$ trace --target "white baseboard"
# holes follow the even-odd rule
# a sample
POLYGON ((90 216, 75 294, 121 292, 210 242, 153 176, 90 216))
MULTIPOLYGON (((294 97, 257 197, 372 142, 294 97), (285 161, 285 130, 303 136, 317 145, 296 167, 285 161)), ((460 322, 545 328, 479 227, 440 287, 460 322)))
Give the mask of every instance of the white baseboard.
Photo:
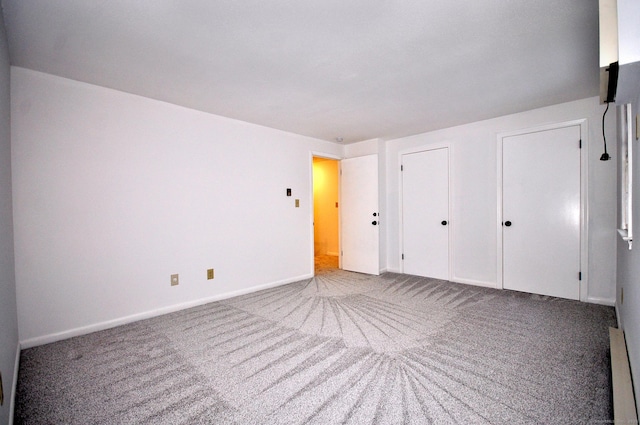
POLYGON ((16 347, 16 352, 14 366, 14 372, 11 389, 11 395, 9 405, 9 418, 8 425, 12 425, 14 421, 15 404, 16 392, 17 388, 20 359, 21 346, 19 342, 16 347))
POLYGON ((212 297, 204 298, 183 303, 160 308, 132 315, 60 332, 24 340, 20 342, 20 346, 24 349, 46 344, 107 329, 126 324, 174 312, 210 303, 275 287, 303 280, 312 278, 314 274, 307 274, 295 277, 239 290, 216 295, 212 297))
POLYGON ((486 287, 495 289, 499 289, 501 288, 497 288, 497 286, 496 282, 492 282, 484 281, 469 279, 455 277, 450 280, 453 282, 470 285, 477 286, 486 287))
POLYGON ((597 304, 614 307, 616 303, 615 304, 615 299, 596 297, 587 297, 587 302, 590 303, 597 304))

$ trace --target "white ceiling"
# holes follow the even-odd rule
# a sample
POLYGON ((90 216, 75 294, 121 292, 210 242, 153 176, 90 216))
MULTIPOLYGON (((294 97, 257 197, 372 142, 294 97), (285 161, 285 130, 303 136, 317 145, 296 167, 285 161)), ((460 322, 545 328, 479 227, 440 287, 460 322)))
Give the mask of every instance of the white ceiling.
POLYGON ((598 0, 241 0, 2 0, 12 65, 95 84, 265 126, 332 141, 341 136, 345 143, 375 138, 390 139, 597 95, 598 91, 598 0))

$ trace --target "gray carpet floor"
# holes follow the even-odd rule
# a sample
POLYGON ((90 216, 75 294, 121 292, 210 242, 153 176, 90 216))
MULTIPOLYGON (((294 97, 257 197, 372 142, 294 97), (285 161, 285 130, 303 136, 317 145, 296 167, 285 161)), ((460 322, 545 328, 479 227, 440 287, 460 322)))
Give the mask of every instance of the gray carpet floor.
POLYGON ((616 325, 613 308, 541 296, 462 285, 425 278, 389 273, 375 277, 335 270, 328 261, 321 261, 315 278, 150 319, 22 351, 15 411, 15 424, 501 424, 604 424, 612 419, 608 327, 616 325))

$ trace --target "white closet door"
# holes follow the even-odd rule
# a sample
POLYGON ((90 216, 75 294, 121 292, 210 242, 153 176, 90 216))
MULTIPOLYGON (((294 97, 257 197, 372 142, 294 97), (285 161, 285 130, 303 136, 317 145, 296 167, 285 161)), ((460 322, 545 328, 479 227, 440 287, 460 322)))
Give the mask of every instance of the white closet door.
POLYGON ((572 126, 502 138, 503 157, 502 205, 503 271, 503 287, 507 289, 579 300, 580 292, 579 278, 581 255, 581 173, 580 126, 572 126))
POLYGON ((449 280, 449 185, 448 148, 441 148, 410 154, 402 155, 402 208, 403 240, 403 273, 449 280))

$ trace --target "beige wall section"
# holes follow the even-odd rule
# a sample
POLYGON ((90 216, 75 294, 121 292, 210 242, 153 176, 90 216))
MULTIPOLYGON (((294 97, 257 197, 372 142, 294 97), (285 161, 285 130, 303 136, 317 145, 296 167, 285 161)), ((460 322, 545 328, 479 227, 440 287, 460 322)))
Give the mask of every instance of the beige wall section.
POLYGON ((339 198, 338 185, 339 169, 337 160, 313 157, 313 181, 314 203, 314 251, 315 255, 339 255, 339 236, 338 212, 337 203, 339 198))

